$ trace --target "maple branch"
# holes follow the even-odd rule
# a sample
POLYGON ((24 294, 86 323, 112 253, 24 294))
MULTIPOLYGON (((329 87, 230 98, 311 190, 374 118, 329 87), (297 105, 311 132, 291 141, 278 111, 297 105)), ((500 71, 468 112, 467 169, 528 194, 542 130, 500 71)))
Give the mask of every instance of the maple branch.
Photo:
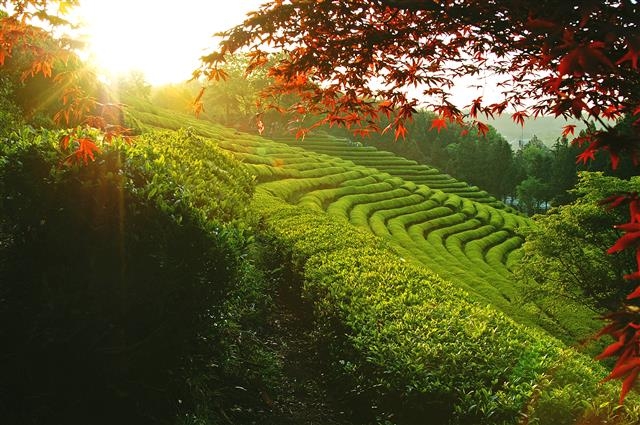
POLYGON ((418 11, 434 11, 439 9, 437 2, 433 1, 427 1, 405 0, 380 0, 381 4, 389 7, 403 10, 418 11))
POLYGON ((603 127, 610 131, 611 130, 613 129, 613 126, 610 125, 603 121, 601 117, 599 116, 596 117, 596 118, 601 125, 603 125, 603 127))

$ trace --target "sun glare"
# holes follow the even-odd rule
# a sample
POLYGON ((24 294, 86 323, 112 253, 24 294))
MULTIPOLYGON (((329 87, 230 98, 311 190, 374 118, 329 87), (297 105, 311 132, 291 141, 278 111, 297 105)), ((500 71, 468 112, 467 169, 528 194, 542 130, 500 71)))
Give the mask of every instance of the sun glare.
POLYGON ((199 57, 214 45, 213 34, 229 28, 242 22, 247 12, 257 9, 263 0, 224 1, 220 0, 182 0, 178 1, 162 0, 82 0, 77 11, 88 46, 89 59, 98 66, 100 70, 107 78, 134 71, 141 71, 149 83, 156 85, 181 82, 189 79, 193 70, 198 66, 199 57))

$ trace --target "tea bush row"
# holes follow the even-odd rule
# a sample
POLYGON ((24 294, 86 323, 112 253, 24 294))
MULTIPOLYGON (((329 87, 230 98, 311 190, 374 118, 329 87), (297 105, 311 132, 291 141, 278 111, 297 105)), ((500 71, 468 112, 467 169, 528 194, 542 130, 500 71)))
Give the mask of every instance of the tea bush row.
MULTIPOLYGON (((577 334, 564 328, 563 321, 573 322, 573 318, 555 315, 553 319, 545 312, 549 307, 533 305, 517 294, 524 289, 516 284, 504 262, 508 261, 509 255, 494 256, 490 265, 486 263, 485 255, 489 247, 501 243, 503 238, 496 242, 489 234, 486 244, 481 241, 471 245, 471 250, 455 248, 456 243, 453 239, 447 244, 447 238, 455 236, 455 232, 443 231, 444 238, 437 238, 435 233, 430 240, 425 240, 432 230, 458 224, 468 219, 476 219, 495 228, 501 234, 505 228, 506 238, 514 236, 513 229, 529 223, 526 219, 455 195, 412 183, 373 169, 354 165, 344 166, 359 173, 345 178, 330 174, 314 179, 306 179, 297 171, 299 167, 333 168, 337 163, 335 157, 319 155, 315 157, 313 152, 300 149, 301 143, 291 150, 308 158, 293 165, 284 163, 272 168, 298 172, 295 178, 278 181, 272 180, 263 186, 279 198, 320 211, 326 211, 335 216, 369 228, 373 233, 387 237, 398 251, 408 259, 427 265, 442 276, 453 280, 485 302, 495 303, 504 312, 525 323, 541 326, 568 341, 587 337, 585 332, 577 334), (430 201, 418 206, 404 205, 405 196, 397 198, 397 211, 389 208, 382 215, 373 210, 380 201, 382 207, 390 207, 391 202, 383 192, 397 190, 404 187, 411 194, 422 195, 430 201), (436 213, 426 211, 437 205, 449 205, 436 213), (466 256, 467 252, 482 251, 482 256, 466 256), (457 218, 443 218, 460 214, 457 218), (355 217, 350 216, 355 210, 355 217)), ((263 158, 274 159, 285 154, 277 143, 264 141, 263 158), (271 156, 269 150, 279 151, 271 156)), ((244 139, 239 137, 232 142, 224 141, 225 146, 244 145, 244 139)), ((253 141, 247 142, 251 149, 258 149, 257 145, 253 141)), ((511 244, 512 249, 518 248, 519 244, 511 244)), ((572 325, 567 326, 573 330, 579 329, 572 325)), ((579 315, 594 314, 589 311, 579 315)))
POLYGON ((515 323, 492 308, 472 301, 467 293, 423 268, 406 263, 386 248, 381 240, 345 223, 337 222, 324 214, 287 205, 259 188, 254 203, 257 212, 264 216, 264 231, 274 250, 289 259, 287 265, 305 277, 301 280, 303 298, 313 306, 320 345, 326 347, 332 365, 331 372, 335 391, 343 396, 344 408, 362 423, 422 423, 427 417, 431 423, 520 423, 525 417, 528 424, 604 423, 608 421, 631 424, 639 420, 637 410, 618 409, 611 401, 617 398, 617 385, 597 384, 606 372, 599 365, 543 333, 515 323))
POLYGON ((500 209, 508 209, 505 205, 487 193, 469 185, 426 165, 418 164, 414 161, 399 157, 387 151, 381 151, 368 146, 356 146, 347 144, 345 140, 337 139, 330 137, 316 136, 312 138, 305 138, 303 142, 288 138, 278 139, 293 146, 320 153, 332 155, 353 161, 355 164, 373 167, 383 172, 438 189, 467 196, 477 201, 489 204, 500 209))

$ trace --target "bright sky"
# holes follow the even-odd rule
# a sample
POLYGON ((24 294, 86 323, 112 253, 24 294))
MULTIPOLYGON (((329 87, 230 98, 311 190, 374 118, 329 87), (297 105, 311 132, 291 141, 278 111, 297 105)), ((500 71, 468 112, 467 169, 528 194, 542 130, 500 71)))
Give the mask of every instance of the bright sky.
POLYGON ((79 9, 75 11, 79 16, 89 43, 92 59, 106 74, 126 73, 132 70, 144 72, 146 81, 155 85, 181 82, 190 79, 192 71, 198 67, 199 58, 214 46, 213 34, 227 29, 243 22, 246 13, 256 9, 265 1, 257 0, 81 0, 79 9))
MULTIPOLYGON (((193 71, 198 67, 200 57, 211 50, 215 42, 211 35, 242 23, 247 13, 256 9, 268 0, 80 0, 80 7, 74 11, 73 21, 76 13, 88 42, 92 60, 107 78, 132 71, 141 71, 145 76, 145 80, 154 85, 183 82, 189 80, 193 71)), ((483 95, 485 102, 496 101, 499 97, 493 80, 468 78, 460 80, 452 91, 452 100, 460 107, 466 106, 476 97, 483 95), (484 85, 485 89, 472 89, 470 85, 484 85)))

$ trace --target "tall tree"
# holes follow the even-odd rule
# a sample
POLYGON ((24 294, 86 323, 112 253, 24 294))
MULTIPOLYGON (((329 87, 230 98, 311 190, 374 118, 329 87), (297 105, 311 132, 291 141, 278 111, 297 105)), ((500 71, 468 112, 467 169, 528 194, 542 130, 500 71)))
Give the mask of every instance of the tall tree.
MULTIPOLYGON (((612 167, 616 169, 621 154, 626 153, 637 164, 640 147, 640 73, 638 67, 640 52, 640 4, 634 0, 569 0, 561 2, 545 0, 474 1, 434 0, 321 0, 274 0, 264 5, 241 25, 225 32, 217 50, 202 58, 202 68, 195 73, 216 79, 227 55, 242 50, 247 50, 251 58, 246 71, 266 66, 274 81, 265 95, 293 92, 301 98, 291 111, 322 114, 316 124, 342 124, 361 134, 377 130, 377 117, 383 113, 393 118, 386 130, 392 131, 396 138, 406 136, 405 122, 415 111, 419 96, 426 97, 431 108, 439 114, 431 127, 439 131, 449 122, 464 122, 465 117, 483 135, 489 130, 478 118, 512 110, 513 121, 523 123, 526 117, 546 114, 597 120, 602 128, 591 127, 574 141, 584 147, 578 159, 585 162, 595 158, 597 151, 608 151, 612 167), (488 104, 480 97, 471 102, 466 113, 451 103, 451 89, 457 76, 484 76, 486 72, 501 77, 501 100, 488 104), (632 124, 622 127, 609 124, 603 118, 618 118, 628 116, 632 124), (286 52, 275 64, 267 65, 273 52, 286 52), (418 95, 412 95, 409 86, 417 87, 418 95)), ((611 323, 604 331, 618 340, 602 354, 617 356, 619 360, 610 377, 624 379, 622 399, 640 372, 640 315, 637 308, 629 308, 611 318, 611 323)), ((636 194, 614 198, 612 205, 626 204, 630 206, 631 221, 619 228, 626 233, 609 252, 634 249, 640 262, 640 200, 636 194)), ((626 276, 630 280, 640 280, 639 271, 626 276)), ((571 135, 575 127, 566 126, 564 135, 571 135)))
POLYGON ((533 297, 556 298, 555 302, 560 307, 566 298, 578 300, 599 310, 614 309, 623 301, 627 292, 623 277, 633 269, 633 260, 629 254, 617 256, 603 256, 602 252, 615 243, 618 233, 612 226, 624 219, 620 211, 607 211, 598 205, 599 200, 613 194, 640 189, 640 178, 636 177, 629 181, 607 176, 600 172, 580 172, 578 184, 571 192, 577 199, 569 204, 554 208, 548 214, 535 216, 536 225, 522 230, 527 238, 524 247, 525 257, 516 268, 516 275, 528 285, 533 297))

